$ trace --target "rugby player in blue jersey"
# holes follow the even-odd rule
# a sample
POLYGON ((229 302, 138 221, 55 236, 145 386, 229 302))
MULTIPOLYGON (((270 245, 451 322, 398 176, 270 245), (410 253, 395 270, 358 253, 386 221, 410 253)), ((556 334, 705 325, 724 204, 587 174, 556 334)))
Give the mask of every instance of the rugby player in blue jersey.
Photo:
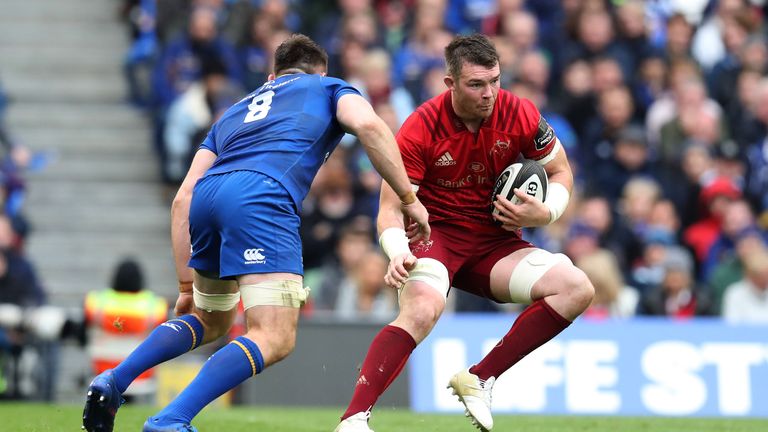
POLYGON ((213 126, 196 155, 172 205, 172 240, 180 293, 174 310, 177 317, 162 324, 120 365, 95 377, 89 387, 82 422, 88 432, 112 431, 122 393, 137 376, 156 365, 225 335, 233 323, 238 303, 243 300, 248 331, 217 351, 203 366, 196 378, 166 407, 145 421, 144 432, 196 431, 190 421, 204 406, 250 377, 286 357, 293 350, 300 306, 305 302, 309 291, 303 287, 299 209, 316 173, 346 131, 357 135, 377 170, 400 197, 402 214, 411 221, 409 233, 414 241, 429 238, 428 213, 413 193, 392 133, 359 92, 340 79, 326 77, 327 55, 315 42, 303 35, 292 35, 276 49, 274 73, 264 85, 231 107, 213 126))

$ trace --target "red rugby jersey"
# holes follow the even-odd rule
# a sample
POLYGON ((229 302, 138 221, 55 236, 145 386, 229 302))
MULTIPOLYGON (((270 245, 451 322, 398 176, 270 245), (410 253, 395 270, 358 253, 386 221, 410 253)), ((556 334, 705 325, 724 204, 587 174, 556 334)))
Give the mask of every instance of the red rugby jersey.
POLYGON ((467 129, 452 108, 450 91, 446 91, 421 105, 404 123, 396 136, 407 172, 413 184, 419 185, 418 196, 430 213, 430 221, 448 220, 465 226, 496 225, 490 213, 491 195, 496 178, 508 166, 517 161, 519 156, 545 163, 556 155, 559 145, 554 133, 533 103, 504 90, 500 90, 491 117, 484 121, 476 135, 467 129))

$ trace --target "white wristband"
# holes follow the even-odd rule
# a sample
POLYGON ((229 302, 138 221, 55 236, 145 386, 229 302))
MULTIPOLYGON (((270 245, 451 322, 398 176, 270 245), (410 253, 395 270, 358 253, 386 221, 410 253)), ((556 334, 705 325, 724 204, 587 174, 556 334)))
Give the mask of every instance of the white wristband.
POLYGON ((387 257, 391 259, 396 256, 403 254, 410 254, 409 242, 404 229, 392 227, 384 230, 379 238, 380 245, 387 257))
POLYGON ((563 214, 567 207, 570 199, 570 194, 566 187, 560 183, 553 182, 548 185, 547 197, 544 203, 550 210, 550 224, 554 222, 563 214))

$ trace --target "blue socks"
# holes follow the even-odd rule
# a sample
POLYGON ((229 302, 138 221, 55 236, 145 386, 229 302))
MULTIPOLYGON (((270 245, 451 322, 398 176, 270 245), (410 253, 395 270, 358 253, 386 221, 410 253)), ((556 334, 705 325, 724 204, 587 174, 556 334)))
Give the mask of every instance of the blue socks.
POLYGON ((113 369, 116 384, 120 393, 124 392, 131 382, 143 372, 163 362, 181 355, 199 346, 203 338, 203 326, 194 315, 185 315, 166 322, 155 328, 152 332, 120 365, 113 369))
POLYGON ((190 424, 193 417, 208 404, 226 392, 252 376, 262 371, 264 367, 263 357, 257 345, 251 340, 242 336, 235 339, 220 349, 209 358, 193 381, 185 388, 179 396, 153 418, 158 424, 165 425, 177 423, 190 424))

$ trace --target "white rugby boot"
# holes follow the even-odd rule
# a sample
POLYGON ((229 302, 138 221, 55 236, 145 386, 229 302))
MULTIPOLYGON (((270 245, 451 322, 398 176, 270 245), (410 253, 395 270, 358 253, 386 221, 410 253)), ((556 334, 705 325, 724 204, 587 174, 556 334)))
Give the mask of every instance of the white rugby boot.
POLYGON ((340 423, 333 432, 374 432, 368 425, 368 421, 370 417, 370 411, 360 412, 347 418, 340 423))
POLYGON ((452 389, 453 394, 456 395, 466 408, 465 415, 470 418, 476 427, 483 432, 489 432, 493 427, 493 419, 491 413, 492 388, 495 381, 495 377, 491 377, 487 380, 482 380, 477 376, 471 373, 466 369, 455 374, 451 379, 447 387, 452 389))

